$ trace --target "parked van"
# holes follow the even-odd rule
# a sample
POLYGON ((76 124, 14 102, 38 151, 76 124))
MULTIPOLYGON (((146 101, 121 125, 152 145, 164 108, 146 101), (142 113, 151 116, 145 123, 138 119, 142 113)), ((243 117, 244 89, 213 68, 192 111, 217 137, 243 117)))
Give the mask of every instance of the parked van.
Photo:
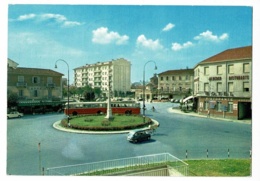
POLYGON ((150 140, 149 139, 151 138, 151 134, 147 132, 149 131, 145 130, 142 130, 142 129, 140 130, 136 130, 130 131, 127 137, 127 139, 129 142, 133 142, 136 143, 140 141, 150 140))

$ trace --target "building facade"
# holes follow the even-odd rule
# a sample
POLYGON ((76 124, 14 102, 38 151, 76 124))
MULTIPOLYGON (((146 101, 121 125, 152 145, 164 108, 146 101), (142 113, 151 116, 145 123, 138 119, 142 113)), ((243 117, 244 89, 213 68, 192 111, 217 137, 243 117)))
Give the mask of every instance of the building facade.
POLYGON ((197 64, 194 69, 194 94, 198 99, 198 106, 197 104, 199 114, 209 114, 213 116, 220 117, 225 117, 235 119, 242 119, 251 118, 251 114, 252 112, 251 108, 252 86, 252 46, 248 46, 239 48, 229 49, 211 57, 197 64))
POLYGON ((78 87, 83 87, 88 85, 92 87, 93 88, 97 87, 101 89, 104 93, 107 93, 110 85, 110 92, 111 90, 114 94, 124 93, 124 94, 129 91, 130 91, 131 83, 131 63, 128 61, 122 58, 119 59, 106 62, 100 62, 93 64, 88 64, 74 69, 75 86, 78 87))
POLYGON ((192 94, 193 90, 193 87, 194 73, 193 69, 190 69, 186 68, 188 69, 172 70, 166 71, 159 74, 158 75, 158 95, 159 99, 162 98, 167 98, 172 99, 172 98, 176 99, 180 99, 187 96, 192 94))
POLYGON ((57 109, 61 107, 61 103, 60 101, 62 97, 62 78, 63 74, 49 69, 29 68, 22 67, 18 67, 18 64, 8 58, 8 67, 7 86, 8 92, 10 92, 18 95, 18 106, 21 112, 34 112, 34 108, 38 107, 38 108, 42 109, 44 107, 48 106, 52 107, 53 106, 57 108, 57 109), (25 111, 25 107, 28 108, 25 111))

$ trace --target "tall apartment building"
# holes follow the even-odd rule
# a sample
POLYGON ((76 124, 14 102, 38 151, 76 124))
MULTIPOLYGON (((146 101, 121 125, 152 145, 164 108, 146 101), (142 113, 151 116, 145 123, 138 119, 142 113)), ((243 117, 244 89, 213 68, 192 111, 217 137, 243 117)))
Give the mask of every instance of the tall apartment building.
POLYGON ((126 61, 128 60, 121 58, 119 59, 118 59, 106 62, 100 62, 93 64, 87 64, 83 66, 74 69, 74 73, 75 85, 77 87, 83 87, 87 85, 89 85, 93 88, 98 87, 105 93, 107 93, 110 84, 110 89, 114 94, 119 93, 125 93, 130 90, 131 84, 131 65, 130 61, 126 61))
POLYGON ((199 113, 206 113, 209 109, 212 115, 218 116, 222 116, 239 119, 250 118, 252 110, 251 109, 252 83, 252 46, 246 46, 248 47, 243 47, 231 49, 222 52, 206 59, 197 64, 194 69, 194 94, 198 99, 198 109, 199 113))
POLYGON ((163 72, 158 74, 158 97, 173 98, 180 99, 188 95, 191 95, 193 91, 193 84, 194 74, 193 69, 190 69, 186 68, 188 69, 171 70, 163 72))

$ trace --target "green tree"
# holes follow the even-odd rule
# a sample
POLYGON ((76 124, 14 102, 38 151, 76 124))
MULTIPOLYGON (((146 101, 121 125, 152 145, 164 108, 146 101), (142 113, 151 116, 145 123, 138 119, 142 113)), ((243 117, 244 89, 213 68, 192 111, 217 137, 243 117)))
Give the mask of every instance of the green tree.
POLYGON ((10 91, 8 91, 7 94, 7 104, 8 108, 17 106, 18 104, 18 100, 19 98, 17 94, 10 91))

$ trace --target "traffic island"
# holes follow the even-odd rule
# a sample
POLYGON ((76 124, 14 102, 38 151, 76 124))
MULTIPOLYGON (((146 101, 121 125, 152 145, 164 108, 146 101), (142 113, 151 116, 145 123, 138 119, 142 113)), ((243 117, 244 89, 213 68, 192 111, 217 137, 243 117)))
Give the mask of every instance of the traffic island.
POLYGON ((115 115, 113 116, 113 120, 108 120, 104 118, 104 115, 82 115, 78 116, 74 116, 70 118, 70 126, 68 126, 68 122, 66 117, 62 120, 54 123, 53 127, 59 130, 68 132, 81 133, 103 134, 110 133, 127 133, 132 130, 135 129, 148 129, 149 125, 159 124, 158 122, 148 117, 145 117, 145 121, 144 121, 142 116, 140 115, 115 115))

